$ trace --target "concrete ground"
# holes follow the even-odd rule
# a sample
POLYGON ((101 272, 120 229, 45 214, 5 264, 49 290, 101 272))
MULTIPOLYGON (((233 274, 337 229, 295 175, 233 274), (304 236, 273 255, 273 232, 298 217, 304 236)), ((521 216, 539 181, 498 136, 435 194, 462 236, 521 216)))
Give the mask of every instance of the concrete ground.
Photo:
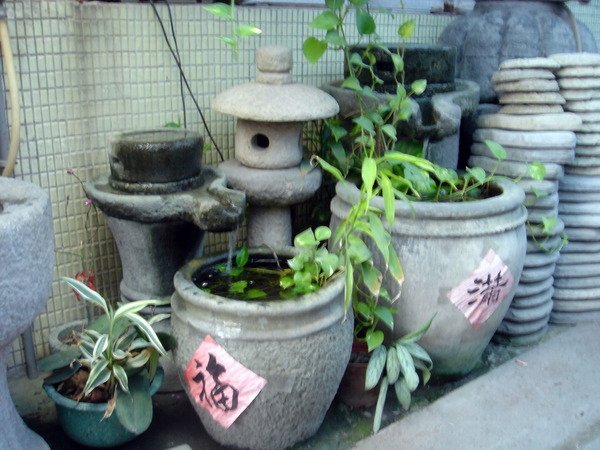
MULTIPOLYGON (((317 436, 297 445, 296 449, 345 449, 350 448, 383 450, 404 448, 419 449, 579 449, 600 450, 600 321, 591 321, 574 327, 554 327, 543 342, 532 348, 516 349, 490 345, 484 356, 484 363, 470 377, 454 382, 428 386, 416 395, 410 413, 402 412, 391 394, 385 410, 384 424, 389 424, 376 435, 371 435, 371 411, 353 411, 335 400, 317 436)), ((155 395, 155 416, 147 433, 121 448, 126 449, 150 449, 205 450, 222 449, 206 433, 184 395, 176 393, 155 395)), ((51 405, 41 390, 41 379, 34 380, 18 379, 10 382, 13 399, 28 425, 44 437, 52 449, 68 450, 85 448, 75 444, 62 434, 51 405)))

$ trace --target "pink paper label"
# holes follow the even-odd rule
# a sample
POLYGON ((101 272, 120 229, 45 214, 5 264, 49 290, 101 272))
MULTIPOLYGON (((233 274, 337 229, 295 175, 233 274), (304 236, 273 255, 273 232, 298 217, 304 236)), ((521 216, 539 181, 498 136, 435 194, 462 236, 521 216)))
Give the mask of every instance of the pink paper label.
POLYGON ((509 269, 495 252, 491 248, 478 267, 471 275, 450 291, 447 295, 450 300, 466 317, 474 328, 479 328, 492 314, 507 296, 513 286, 514 280, 513 276, 509 269))
POLYGON ((189 387, 190 392, 197 404, 209 412, 215 421, 225 428, 229 427, 242 413, 256 397, 267 383, 267 381, 242 365, 226 352, 224 348, 217 344, 211 336, 206 336, 188 363, 185 373, 185 379, 189 387))

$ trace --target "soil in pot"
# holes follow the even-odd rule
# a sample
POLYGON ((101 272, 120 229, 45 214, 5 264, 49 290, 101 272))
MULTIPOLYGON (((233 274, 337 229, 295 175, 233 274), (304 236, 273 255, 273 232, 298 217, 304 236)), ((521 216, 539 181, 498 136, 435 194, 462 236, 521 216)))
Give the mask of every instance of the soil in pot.
POLYGON ((89 370, 83 367, 76 372, 68 379, 55 385, 56 391, 63 396, 79 402, 80 401, 88 403, 106 403, 109 399, 109 393, 106 384, 102 384, 87 395, 84 395, 84 388, 87 382, 89 375, 89 370))

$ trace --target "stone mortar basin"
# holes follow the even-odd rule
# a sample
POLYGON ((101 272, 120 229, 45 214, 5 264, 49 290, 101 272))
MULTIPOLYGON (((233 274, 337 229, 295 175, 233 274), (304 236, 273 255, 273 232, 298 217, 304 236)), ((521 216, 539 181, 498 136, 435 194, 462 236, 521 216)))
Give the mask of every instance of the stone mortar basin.
MULTIPOLYGON (((453 91, 435 94, 430 97, 423 97, 417 100, 409 98, 412 115, 407 121, 399 123, 397 127, 398 135, 402 137, 417 141, 429 141, 425 156, 434 163, 447 167, 456 168, 458 164, 458 139, 461 121, 465 117, 470 116, 476 109, 479 102, 479 87, 476 82, 455 78, 453 91)), ((320 87, 326 92, 333 96, 337 101, 340 107, 340 116, 345 119, 353 117, 358 111, 356 94, 352 90, 341 88, 342 79, 320 87)), ((366 105, 375 105, 375 102, 384 102, 389 94, 381 93, 375 93, 376 99, 364 98, 366 105)))
POLYGON ((119 132, 112 136, 109 155, 110 171, 110 184, 117 190, 145 194, 171 193, 198 187, 202 184, 201 170, 202 164, 202 149, 203 141, 198 133, 183 129, 162 128, 146 130, 119 132))
MULTIPOLYGON (((435 94, 453 91, 455 87, 456 55, 456 48, 449 46, 414 44, 409 44, 400 47, 395 44, 383 44, 390 52, 402 55, 404 63, 403 81, 405 89, 409 91, 412 83, 417 80, 424 79, 428 82, 425 90, 419 97, 430 97, 435 94)), ((384 83, 375 85, 374 89, 379 92, 396 93, 397 83, 394 73, 394 64, 390 55, 379 48, 375 48, 369 51, 375 57, 374 73, 384 83)), ((362 85, 373 86, 373 79, 370 71, 363 70, 359 72, 357 76, 362 85)), ((366 49, 366 45, 356 46, 355 51, 363 53, 366 49)), ((348 76, 347 68, 344 75, 348 76)))
POLYGON ((48 449, 47 445, 41 438, 26 427, 12 403, 8 389, 6 376, 8 351, 15 338, 29 327, 34 319, 45 307, 50 291, 54 261, 54 247, 50 200, 48 194, 40 188, 27 182, 0 177, 0 265, 2 272, 0 279, 0 303, 2 310, 0 317, 0 434, 3 448, 48 449))
MULTIPOLYGON (((479 102, 479 88, 477 83, 468 80, 454 79, 455 90, 444 93, 436 94, 429 98, 410 99, 412 115, 409 120, 399 125, 398 129, 402 135, 417 140, 421 140, 427 138, 439 140, 458 132, 461 118, 474 112, 479 102)), ((320 87, 334 97, 340 106, 340 114, 343 118, 352 117, 357 111, 357 104, 355 92, 341 87, 342 79, 320 87)), ((381 103, 386 99, 388 94, 382 93, 375 93, 381 103)), ((375 100, 371 99, 364 100, 373 105, 375 100)))

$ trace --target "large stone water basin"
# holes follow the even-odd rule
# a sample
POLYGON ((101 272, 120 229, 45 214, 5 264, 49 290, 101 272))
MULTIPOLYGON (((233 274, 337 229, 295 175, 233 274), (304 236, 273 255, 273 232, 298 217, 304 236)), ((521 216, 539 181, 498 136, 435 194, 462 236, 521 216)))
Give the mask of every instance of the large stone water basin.
POLYGON ((44 309, 50 290, 54 260, 54 248, 50 201, 47 193, 40 188, 30 183, 18 180, 0 177, 0 269, 0 306, 2 310, 0 317, 0 440, 2 449, 48 449, 46 442, 27 428, 15 409, 8 390, 6 374, 8 352, 13 341, 30 326, 35 317, 44 309))

